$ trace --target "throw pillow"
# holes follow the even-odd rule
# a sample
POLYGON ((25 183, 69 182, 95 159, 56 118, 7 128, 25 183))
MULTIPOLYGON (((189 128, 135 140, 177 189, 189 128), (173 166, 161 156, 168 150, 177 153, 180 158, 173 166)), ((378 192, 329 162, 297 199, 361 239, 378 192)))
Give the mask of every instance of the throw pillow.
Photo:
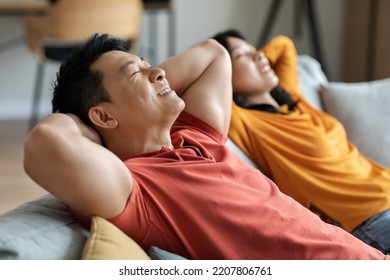
POLYGON ((322 86, 321 91, 321 96, 325 110, 339 120, 345 127, 350 141, 356 145, 362 154, 385 166, 390 167, 390 154, 389 150, 390 144, 390 78, 376 81, 357 83, 341 83, 331 82, 322 86))
POLYGON ((150 259, 138 244, 114 225, 101 217, 96 216, 92 218, 90 238, 89 236, 82 254, 82 259, 87 260, 146 260, 150 259))

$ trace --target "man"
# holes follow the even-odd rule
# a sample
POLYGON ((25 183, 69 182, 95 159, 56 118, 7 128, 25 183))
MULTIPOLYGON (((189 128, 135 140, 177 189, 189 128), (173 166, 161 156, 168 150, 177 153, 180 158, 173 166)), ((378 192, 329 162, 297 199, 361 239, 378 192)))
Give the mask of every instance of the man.
POLYGON ((127 52, 129 47, 122 41, 104 34, 94 36, 60 68, 54 90, 53 105, 54 114, 46 118, 32 130, 25 143, 25 170, 35 181, 67 204, 80 220, 88 224, 88 220, 95 215, 108 219, 130 236, 146 250, 153 245, 191 259, 385 259, 385 255, 363 243, 341 229, 325 223, 295 201, 279 192, 277 186, 255 169, 247 165, 224 146, 229 125, 232 95, 230 58, 226 50, 214 40, 207 40, 163 62, 158 68, 154 68, 141 58, 127 52))

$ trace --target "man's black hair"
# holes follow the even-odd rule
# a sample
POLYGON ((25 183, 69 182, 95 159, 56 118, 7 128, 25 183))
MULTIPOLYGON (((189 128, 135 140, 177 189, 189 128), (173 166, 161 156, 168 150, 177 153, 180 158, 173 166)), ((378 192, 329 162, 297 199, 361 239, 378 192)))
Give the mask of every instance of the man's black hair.
POLYGON ((92 71, 90 67, 101 55, 107 52, 116 50, 126 52, 130 51, 130 46, 129 42, 120 39, 106 34, 94 34, 88 39, 86 43, 78 48, 66 61, 62 63, 56 76, 56 80, 53 85, 52 113, 72 113, 78 116, 86 124, 92 126, 88 116, 88 110, 92 107, 102 102, 110 102, 110 96, 104 87, 102 82, 103 78, 103 73, 96 71, 92 71))

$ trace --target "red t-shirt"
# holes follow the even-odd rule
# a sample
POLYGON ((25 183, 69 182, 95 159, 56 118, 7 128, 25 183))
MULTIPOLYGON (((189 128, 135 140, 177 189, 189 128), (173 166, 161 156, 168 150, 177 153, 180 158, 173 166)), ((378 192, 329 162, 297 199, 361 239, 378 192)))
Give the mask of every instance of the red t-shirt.
POLYGON ((128 156, 122 159, 131 172, 134 180, 134 187, 126 207, 121 214, 109 220, 131 237, 146 251, 153 245, 191 259, 385 259, 384 255, 337 227, 324 223, 315 215, 289 197, 281 193, 275 184, 258 171, 245 163, 225 146, 226 138, 211 126, 186 113, 182 113, 172 128, 171 134, 174 151, 166 148, 153 152, 128 156))

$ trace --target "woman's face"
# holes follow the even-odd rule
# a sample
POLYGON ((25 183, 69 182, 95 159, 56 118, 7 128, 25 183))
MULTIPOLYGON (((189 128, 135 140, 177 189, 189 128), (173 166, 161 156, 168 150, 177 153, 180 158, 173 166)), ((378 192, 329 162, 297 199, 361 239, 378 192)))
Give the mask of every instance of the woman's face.
POLYGON ((235 95, 250 96, 261 94, 265 92, 270 92, 278 84, 279 80, 270 66, 268 60, 261 51, 256 50, 256 48, 245 41, 241 39, 233 37, 228 37, 229 46, 230 44, 233 72, 233 91, 235 95))

